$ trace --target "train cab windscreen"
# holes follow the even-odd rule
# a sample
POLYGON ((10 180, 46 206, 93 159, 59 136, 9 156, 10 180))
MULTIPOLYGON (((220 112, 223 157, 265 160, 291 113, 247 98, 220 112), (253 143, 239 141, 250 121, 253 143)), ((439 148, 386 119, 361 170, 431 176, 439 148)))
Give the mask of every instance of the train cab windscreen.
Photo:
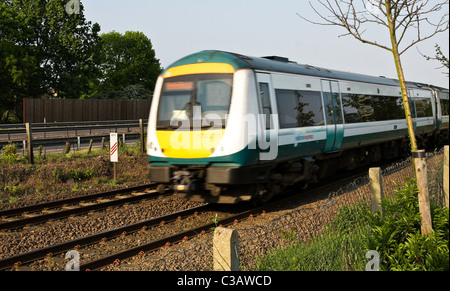
POLYGON ((194 74, 167 78, 164 82, 159 104, 158 112, 157 127, 160 130, 174 130, 180 128, 191 130, 213 128, 225 128, 226 120, 229 110, 231 101, 233 78, 233 74, 194 74))

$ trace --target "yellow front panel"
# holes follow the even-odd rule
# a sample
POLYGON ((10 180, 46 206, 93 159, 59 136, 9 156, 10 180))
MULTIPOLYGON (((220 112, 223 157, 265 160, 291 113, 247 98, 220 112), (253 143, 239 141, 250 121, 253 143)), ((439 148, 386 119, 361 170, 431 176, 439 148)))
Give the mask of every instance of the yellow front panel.
POLYGON ((179 130, 171 131, 157 131, 157 136, 159 144, 165 156, 171 158, 184 158, 188 159, 193 158, 205 158, 211 156, 216 149, 222 138, 225 130, 223 129, 209 129, 211 130, 199 131, 183 131, 179 130))
POLYGON ((191 64, 179 66, 171 68, 164 73, 163 77, 166 78, 192 74, 197 74, 210 73, 208 74, 217 73, 234 73, 235 69, 230 64, 222 63, 199 63, 195 64, 191 64))

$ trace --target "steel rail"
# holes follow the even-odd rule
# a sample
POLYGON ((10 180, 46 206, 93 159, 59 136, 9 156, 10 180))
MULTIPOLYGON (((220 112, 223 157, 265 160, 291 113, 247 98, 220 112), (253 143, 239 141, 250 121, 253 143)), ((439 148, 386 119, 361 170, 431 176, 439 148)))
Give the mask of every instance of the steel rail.
MULTIPOLYGON (((95 270, 113 263, 118 259, 123 260, 137 255, 141 252, 155 251, 168 243, 173 244, 180 242, 186 237, 190 237, 198 235, 205 231, 205 233, 211 232, 213 227, 220 225, 229 225, 233 223, 237 220, 241 220, 250 217, 250 215, 256 216, 267 211, 275 210, 283 206, 291 204, 301 198, 321 191, 329 188, 336 184, 353 180, 358 176, 365 176, 360 174, 327 182, 311 189, 298 193, 298 189, 293 189, 287 190, 273 201, 263 205, 246 210, 219 220, 220 221, 201 225, 192 229, 172 235, 135 247, 109 255, 103 257, 80 265, 80 270, 95 270)), ((153 227, 159 225, 162 221, 169 222, 176 220, 179 216, 184 217, 191 215, 197 212, 207 211, 214 206, 210 204, 200 206, 144 221, 85 237, 40 249, 11 257, 0 259, 0 270, 10 267, 19 262, 26 263, 45 258, 50 252, 52 255, 59 254, 85 246, 91 245, 99 242, 103 239, 110 239, 118 237, 124 232, 128 234, 141 230, 144 227, 153 227)))
POLYGON ((209 204, 200 206, 177 212, 151 219, 133 224, 107 231, 99 233, 55 245, 39 249, 29 252, 2 259, 0 259, 0 270, 13 266, 17 263, 26 263, 45 258, 49 253, 54 254, 58 254, 100 242, 103 239, 113 239, 125 232, 130 233, 138 231, 144 227, 153 227, 158 225, 163 221, 167 222, 174 221, 180 217, 186 217, 192 215, 196 212, 206 211, 210 206, 209 204))
MULTIPOLYGON (((2 211, 0 211, 0 217, 7 217, 23 215, 23 214, 37 212, 54 208, 62 207, 66 205, 71 205, 83 202, 88 202, 107 197, 115 196, 127 193, 131 193, 136 191, 140 191, 156 186, 153 184, 147 184, 138 186, 110 191, 72 198, 34 205, 2 211)), ((23 219, 19 219, 14 221, 6 222, 0 224, 0 229, 9 229, 22 227, 29 224, 35 224, 54 219, 66 217, 71 215, 83 213, 95 210, 101 209, 126 203, 136 201, 155 196, 155 193, 150 193, 137 196, 105 202, 100 202, 93 205, 64 210, 23 219)))
POLYGON ((132 248, 110 255, 105 256, 99 259, 80 265, 80 271, 84 271, 95 270, 114 263, 117 259, 122 260, 135 256, 142 252, 155 251, 164 246, 168 243, 173 244, 180 242, 187 237, 187 238, 199 235, 199 234, 212 232, 212 229, 218 225, 229 225, 240 219, 247 218, 252 214, 257 213, 268 207, 260 207, 257 209, 253 209, 242 212, 238 214, 232 215, 224 219, 219 220, 217 224, 214 222, 202 225, 198 227, 153 241, 149 243, 132 248))
POLYGON ((80 265, 80 270, 82 271, 95 270, 114 263, 117 259, 121 261, 121 260, 136 256, 142 252, 155 251, 169 243, 172 245, 180 242, 187 237, 197 236, 202 233, 210 233, 218 225, 228 226, 238 221, 259 215, 265 212, 275 210, 283 206, 292 204, 297 201, 302 196, 329 188, 344 181, 348 181, 361 176, 360 174, 342 179, 321 185, 301 193, 298 193, 296 189, 287 190, 283 193, 285 197, 279 197, 273 201, 257 207, 252 207, 252 208, 219 220, 218 222, 214 222, 202 225, 198 227, 153 241, 149 243, 110 255, 108 255, 99 259, 80 265))

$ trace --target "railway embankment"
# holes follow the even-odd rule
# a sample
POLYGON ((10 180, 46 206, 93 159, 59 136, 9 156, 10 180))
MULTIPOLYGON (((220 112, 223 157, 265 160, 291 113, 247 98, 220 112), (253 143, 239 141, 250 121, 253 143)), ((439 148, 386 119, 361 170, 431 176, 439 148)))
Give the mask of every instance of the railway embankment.
POLYGON ((67 154, 41 154, 36 156, 34 165, 28 165, 26 159, 18 155, 7 156, 3 155, 0 159, 0 210, 37 204, 55 200, 59 200, 94 193, 150 183, 148 174, 149 170, 147 155, 141 154, 137 146, 125 146, 120 149, 120 158, 117 168, 117 180, 113 180, 113 165, 109 162, 109 150, 94 150, 89 154, 85 151, 71 152, 67 154))

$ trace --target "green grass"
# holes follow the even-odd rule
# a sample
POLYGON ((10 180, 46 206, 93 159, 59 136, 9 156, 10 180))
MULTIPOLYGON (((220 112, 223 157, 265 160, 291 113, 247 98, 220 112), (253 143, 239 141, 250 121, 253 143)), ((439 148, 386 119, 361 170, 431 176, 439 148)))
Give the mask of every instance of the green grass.
MULTIPOLYGON (((368 208, 362 203, 352 207, 344 206, 339 209, 339 212, 331 225, 327 226, 321 234, 314 237, 307 243, 294 243, 288 247, 278 248, 258 259, 257 270, 266 271, 272 270, 281 271, 322 271, 355 270, 364 270, 367 261, 365 258, 365 249, 363 236, 369 233, 370 229, 367 227, 365 214, 368 208)), ((289 238, 289 234, 284 233, 283 238, 289 238)))

